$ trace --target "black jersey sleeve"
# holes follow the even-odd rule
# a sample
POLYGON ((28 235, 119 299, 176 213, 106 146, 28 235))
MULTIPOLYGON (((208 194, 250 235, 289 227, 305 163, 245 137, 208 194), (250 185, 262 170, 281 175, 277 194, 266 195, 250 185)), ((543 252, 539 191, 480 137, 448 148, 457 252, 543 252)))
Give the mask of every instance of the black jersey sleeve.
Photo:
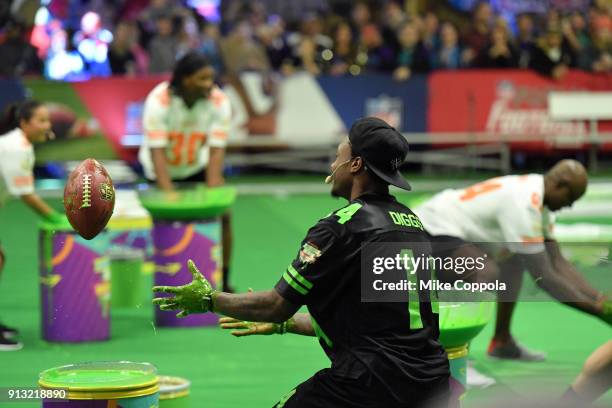
POLYGON ((327 221, 323 220, 308 231, 307 235, 302 242, 297 255, 287 268, 275 287, 276 291, 286 299, 295 304, 301 305, 306 304, 309 296, 321 281, 329 277, 334 271, 340 248, 339 235, 327 221))

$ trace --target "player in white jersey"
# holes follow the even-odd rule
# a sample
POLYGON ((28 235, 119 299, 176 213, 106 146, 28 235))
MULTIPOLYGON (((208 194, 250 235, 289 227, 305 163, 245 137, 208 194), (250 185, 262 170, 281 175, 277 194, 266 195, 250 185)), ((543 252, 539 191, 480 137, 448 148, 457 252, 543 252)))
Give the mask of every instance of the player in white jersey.
MULTIPOLYGON (((59 222, 62 216, 48 205, 35 193, 33 171, 35 158, 32 143, 38 143, 46 140, 52 135, 48 109, 38 101, 29 100, 22 103, 9 106, 5 113, 0 126, 0 208, 7 195, 18 197, 39 215, 53 222, 59 222)), ((0 323, 0 351, 19 350, 23 344, 13 339, 18 333, 16 329, 10 328, 0 323)), ((0 246, 0 276, 5 262, 5 256, 0 246)))
MULTIPOLYGON (((224 185, 223 170, 225 149, 230 127, 231 111, 229 99, 214 83, 215 70, 206 58, 200 53, 188 53, 177 62, 171 80, 160 83, 147 96, 144 107, 143 120, 144 139, 139 151, 139 160, 143 167, 145 175, 149 180, 154 180, 158 188, 165 191, 173 191, 174 182, 189 181, 203 181, 209 188, 224 185)), ((230 214, 222 216, 223 266, 223 289, 230 292, 228 268, 231 257, 232 240, 230 214)))
POLYGON ((498 294, 497 319, 495 333, 488 350, 490 356, 498 358, 530 360, 541 360, 545 358, 545 354, 530 352, 516 342, 510 332, 511 317, 519 294, 524 269, 528 270, 539 286, 559 301, 611 323, 609 303, 603 294, 592 288, 581 275, 563 256, 553 237, 554 221, 551 212, 570 206, 584 194, 588 182, 586 170, 579 162, 572 160, 562 160, 544 175, 535 174, 494 178, 461 190, 444 190, 414 210, 431 236, 434 256, 469 257, 477 258, 486 255, 485 267, 480 270, 473 269, 459 276, 452 271, 440 271, 446 280, 458 279, 487 282, 498 279, 506 283, 506 292, 498 294))

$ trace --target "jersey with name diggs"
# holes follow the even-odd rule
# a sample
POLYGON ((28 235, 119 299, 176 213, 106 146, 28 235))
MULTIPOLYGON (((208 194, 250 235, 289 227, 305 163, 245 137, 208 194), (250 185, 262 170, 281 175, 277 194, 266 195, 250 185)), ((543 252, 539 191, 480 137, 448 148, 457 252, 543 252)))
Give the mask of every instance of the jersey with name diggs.
MULTIPOLYGON (((419 243, 429 249, 427 237, 419 220, 412 212, 389 195, 364 195, 352 201, 345 207, 320 220, 307 234, 296 257, 276 286, 276 290, 287 300, 298 305, 307 305, 312 318, 312 323, 321 345, 332 362, 332 369, 339 375, 356 379, 367 371, 387 384, 390 393, 395 394, 402 382, 427 385, 435 382, 448 375, 448 363, 446 355, 438 340, 438 315, 432 311, 432 302, 420 302, 420 322, 412 327, 408 298, 404 303, 361 302, 361 252, 363 243, 399 242, 407 245, 419 243)), ((420 293, 420 299, 431 299, 428 293, 420 293)))

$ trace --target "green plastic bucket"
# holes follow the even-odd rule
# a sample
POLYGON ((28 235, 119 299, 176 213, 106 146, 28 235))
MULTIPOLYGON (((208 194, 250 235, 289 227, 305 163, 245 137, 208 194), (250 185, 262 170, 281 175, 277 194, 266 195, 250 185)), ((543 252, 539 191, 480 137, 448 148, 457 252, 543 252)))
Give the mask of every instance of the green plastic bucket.
POLYGON ((440 341, 447 350, 466 345, 481 332, 491 319, 494 307, 494 302, 457 302, 455 303, 440 303, 440 341))
POLYGON ((199 185, 194 188, 181 190, 171 193, 160 191, 155 189, 139 193, 142 205, 147 209, 155 220, 168 220, 172 221, 183 220, 197 220, 217 217, 225 213, 230 206, 234 203, 236 196, 236 188, 224 186, 223 187, 207 188, 199 185))
POLYGON ((135 308, 142 305, 143 277, 143 272, 144 254, 142 250, 126 247, 115 247, 107 252, 110 261, 111 281, 111 308, 135 308))
POLYGON ((190 381, 179 377, 159 376, 159 385, 160 389, 159 394, 159 408, 188 408, 189 406, 190 381))
POLYGON ((157 408, 159 399, 159 389, 157 373, 155 367, 149 363, 119 362, 99 362, 83 363, 58 367, 43 371, 39 376, 39 385, 42 389, 51 390, 67 390, 67 400, 43 400, 42 408, 105 408, 109 407, 136 408, 157 408))

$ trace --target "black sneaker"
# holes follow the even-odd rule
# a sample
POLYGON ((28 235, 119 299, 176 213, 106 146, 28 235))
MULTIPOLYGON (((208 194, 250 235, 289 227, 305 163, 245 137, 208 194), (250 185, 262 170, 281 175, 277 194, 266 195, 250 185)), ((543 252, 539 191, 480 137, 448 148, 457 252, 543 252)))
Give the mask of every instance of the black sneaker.
POLYGON ((492 340, 489 346, 487 353, 489 357, 497 359, 514 360, 530 362, 546 360, 547 355, 543 352, 528 349, 514 340, 515 339, 510 339, 509 341, 502 343, 495 340, 492 340))
POLYGON ((0 334, 2 334, 7 337, 12 338, 19 335, 19 331, 16 329, 5 325, 1 323, 0 324, 0 334))
POLYGON ((18 341, 13 340, 8 338, 1 333, 0 334, 0 351, 15 351, 20 350, 23 346, 23 344, 18 341))

